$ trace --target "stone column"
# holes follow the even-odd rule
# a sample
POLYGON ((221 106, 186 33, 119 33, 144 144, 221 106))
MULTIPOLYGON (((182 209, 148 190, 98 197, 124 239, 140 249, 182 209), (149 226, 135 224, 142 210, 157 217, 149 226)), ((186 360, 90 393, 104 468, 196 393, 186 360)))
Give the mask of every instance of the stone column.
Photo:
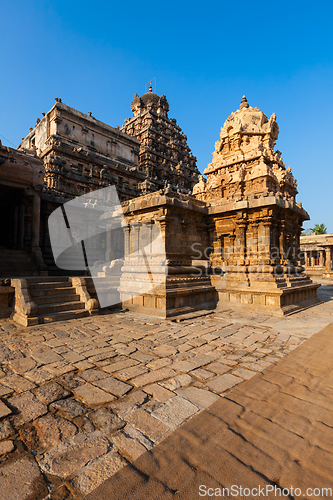
POLYGON ((130 237, 131 253, 134 253, 138 251, 139 249, 139 237, 140 225, 137 223, 132 223, 131 226, 130 237))
POLYGON ((246 229, 247 223, 245 222, 241 222, 239 223, 238 224, 239 231, 238 240, 238 246, 239 264, 242 265, 244 264, 244 260, 246 252, 246 229))
POLYGON ((285 224, 283 221, 281 224, 280 230, 279 243, 279 247, 281 263, 282 265, 285 258, 285 224))
POLYGON ((40 223, 40 197, 37 193, 33 195, 32 217, 32 237, 31 246, 32 250, 36 250, 39 249, 39 245, 40 223))
POLYGON ((309 267, 315 267, 315 258, 312 252, 311 253, 311 266, 309 267))
POLYGON ((229 258, 231 262, 234 261, 234 247, 236 235, 234 234, 230 234, 229 237, 230 242, 229 253, 229 258))
POLYGON ((310 262, 309 253, 310 252, 306 251, 305 250, 304 255, 305 266, 308 267, 310 266, 310 262))
POLYGON ((249 244, 248 245, 248 257, 250 260, 250 264, 256 264, 258 261, 258 230, 259 224, 255 222, 256 223, 251 223, 252 229, 252 237, 249 244))
POLYGON ((131 253, 130 236, 130 230, 128 226, 126 224, 126 227, 123 227, 124 233, 124 246, 125 256, 129 255, 131 253))
POLYGON ((259 245, 258 245, 260 264, 262 265, 266 265, 270 264, 270 260, 271 256, 270 254, 271 246, 271 220, 264 220, 260 223, 259 230, 259 245))
POLYGON ((331 247, 327 247, 325 248, 326 256, 326 270, 329 272, 333 271, 332 270, 332 258, 331 247))
POLYGON ((319 266, 322 266, 323 268, 324 264, 324 250, 319 250, 319 266))

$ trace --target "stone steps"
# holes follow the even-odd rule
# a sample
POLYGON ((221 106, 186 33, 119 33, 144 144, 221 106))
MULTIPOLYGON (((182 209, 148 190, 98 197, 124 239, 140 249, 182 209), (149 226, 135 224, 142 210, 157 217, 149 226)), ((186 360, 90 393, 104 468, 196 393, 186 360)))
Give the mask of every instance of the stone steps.
POLYGON ((48 276, 46 277, 33 277, 27 278, 31 300, 37 304, 38 308, 37 314, 38 318, 38 323, 47 323, 83 317, 89 313, 85 310, 85 303, 80 301, 80 296, 76 294, 76 290, 67 276, 48 276))
POLYGON ((48 314, 48 313, 52 314, 52 313, 68 311, 72 311, 85 308, 85 304, 82 302, 78 301, 75 301, 71 302, 51 303, 38 305, 38 316, 48 314))
POLYGON ((77 310, 58 312, 56 313, 46 314, 39 316, 39 323, 49 323, 68 320, 81 318, 87 316, 87 312, 88 311, 80 309, 82 310, 77 310))
POLYGON ((62 289, 57 288, 55 289, 49 289, 45 291, 34 291, 32 294, 30 291, 30 295, 33 301, 37 304, 57 303, 65 301, 70 302, 74 301, 79 300, 79 296, 75 292, 75 291, 70 288, 62 289))

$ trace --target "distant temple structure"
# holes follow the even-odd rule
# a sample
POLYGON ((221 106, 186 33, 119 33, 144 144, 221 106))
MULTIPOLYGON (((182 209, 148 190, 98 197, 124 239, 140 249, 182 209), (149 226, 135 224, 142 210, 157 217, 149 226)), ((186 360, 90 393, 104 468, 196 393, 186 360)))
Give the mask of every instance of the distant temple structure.
MULTIPOLYGON (((52 278, 32 281, 29 275, 65 275, 53 262, 47 226, 48 217, 57 207, 74 198, 103 187, 116 186, 128 227, 116 244, 124 246, 125 262, 119 283, 119 294, 124 307, 150 314, 167 317, 202 309, 239 307, 248 310, 286 314, 318 303, 316 286, 304 272, 300 250, 300 234, 303 221, 310 219, 300 203, 296 203, 297 185, 290 168, 286 168, 279 151, 274 150, 279 130, 274 113, 269 119, 258 107, 250 107, 244 95, 239 108, 228 117, 215 144, 212 162, 200 177, 195 158, 187 145, 187 139, 175 120, 168 117, 169 105, 165 96, 160 97, 150 89, 140 97, 136 93, 131 105, 133 114, 120 130, 105 124, 66 105, 58 98, 53 106, 22 141, 17 151, 1 148, 0 161, 7 166, 0 178, 0 205, 8 206, 8 227, 0 249, 0 274, 4 277, 27 276, 25 283, 12 279, 16 292, 16 318, 24 324, 57 320, 59 311, 67 312, 66 318, 99 309, 88 277, 73 278, 71 290, 67 290, 73 301, 62 302, 62 296, 57 296, 58 306, 50 304, 43 306, 37 292, 38 286, 52 287, 52 278), (160 279, 159 286, 138 296, 137 290, 145 289, 144 261, 139 257, 133 257, 133 243, 142 240, 148 244, 156 228, 162 234, 165 244, 165 280, 160 279), (29 270, 19 266, 10 273, 1 252, 25 252, 30 266, 29 270), (9 190, 16 189, 10 179, 18 172, 17 195, 8 202, 9 190), (37 169, 40 174, 26 173, 37 169), (74 305, 74 295, 80 304, 74 305)), ((113 255, 109 242, 105 251, 113 255)))
POLYGON ((311 234, 313 235, 301 236, 300 241, 300 247, 304 257, 304 262, 306 273, 311 276, 321 277, 325 279, 333 279, 333 234, 320 234, 322 235, 311 234))

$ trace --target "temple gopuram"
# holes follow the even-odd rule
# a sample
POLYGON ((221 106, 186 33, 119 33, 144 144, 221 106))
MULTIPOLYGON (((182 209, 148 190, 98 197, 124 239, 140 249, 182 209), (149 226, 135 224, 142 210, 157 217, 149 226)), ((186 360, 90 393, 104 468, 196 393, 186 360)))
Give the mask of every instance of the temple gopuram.
POLYGON ((198 178, 199 172, 196 165, 196 160, 187 144, 187 138, 174 119, 168 118, 169 105, 164 94, 160 97, 153 92, 151 85, 149 91, 140 97, 136 93, 131 105, 133 118, 126 119, 121 131, 140 140, 139 169, 147 175, 146 180, 140 186, 143 191, 149 192, 166 187, 176 188, 182 193, 190 193, 198 178))

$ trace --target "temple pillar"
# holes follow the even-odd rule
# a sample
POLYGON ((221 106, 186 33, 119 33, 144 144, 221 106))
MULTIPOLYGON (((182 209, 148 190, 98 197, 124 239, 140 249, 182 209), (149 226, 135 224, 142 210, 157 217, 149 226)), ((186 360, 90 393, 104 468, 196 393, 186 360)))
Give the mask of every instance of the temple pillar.
POLYGON ((234 260, 234 250, 236 235, 234 234, 230 234, 229 237, 230 244, 229 249, 229 258, 231 262, 234 260))
POLYGON ((259 245, 258 245, 260 264, 263 265, 269 265, 271 256, 270 254, 271 246, 271 220, 265 220, 260 222, 259 229, 259 245))
POLYGON ((308 267, 310 266, 310 262, 309 253, 310 252, 306 251, 305 250, 304 255, 305 266, 308 267))
POLYGON ((325 263, 324 254, 325 253, 324 250, 320 250, 319 253, 319 266, 322 266, 323 267, 325 263))
POLYGON ((280 227, 279 244, 279 250, 281 262, 281 264, 283 264, 285 259, 285 224, 286 223, 282 222, 280 227))
POLYGON ((332 270, 332 258, 331 247, 327 247, 325 248, 326 256, 326 270, 329 272, 333 271, 332 270))
POLYGON ((247 223, 245 222, 242 222, 238 223, 238 251, 239 265, 244 265, 244 261, 246 252, 246 231, 247 223))

